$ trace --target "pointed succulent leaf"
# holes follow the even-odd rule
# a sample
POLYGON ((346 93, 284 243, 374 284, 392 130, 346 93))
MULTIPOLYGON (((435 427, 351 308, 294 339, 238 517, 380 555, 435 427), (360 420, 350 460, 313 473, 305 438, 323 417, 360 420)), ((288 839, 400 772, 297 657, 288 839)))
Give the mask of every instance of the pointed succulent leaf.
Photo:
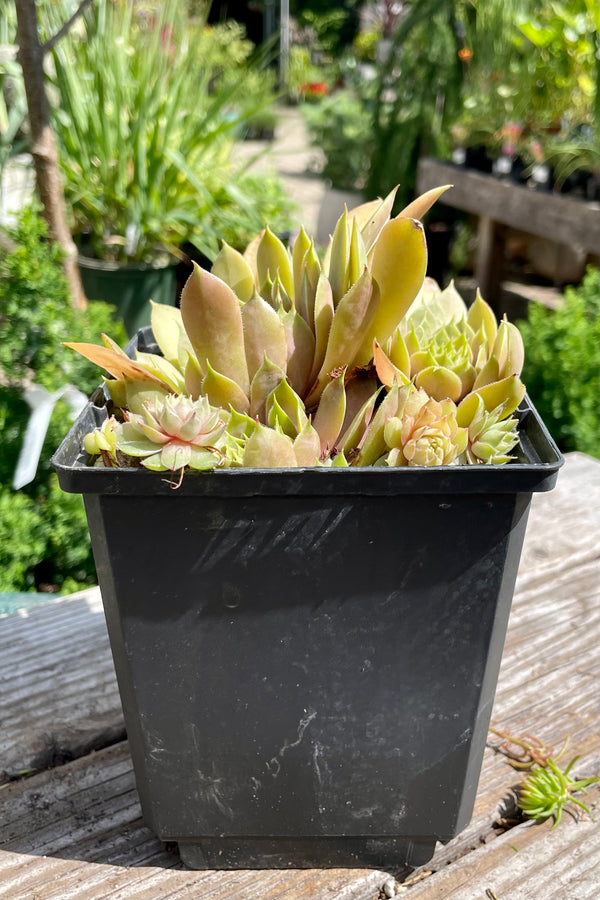
POLYGON ((482 328, 485 335, 487 347, 487 353, 489 357, 495 341, 498 328, 496 317, 493 311, 483 298, 478 289, 476 295, 476 299, 468 310, 467 321, 471 328, 476 333, 482 328))
POLYGON ((227 425, 227 433, 236 439, 245 440, 259 427, 257 421, 245 413, 240 413, 233 409, 230 414, 229 421, 227 425))
POLYGON ((249 399, 237 382, 217 371, 207 361, 207 372, 202 384, 202 392, 214 407, 220 407, 226 410, 230 407, 242 413, 248 412, 250 407, 249 399))
POLYGON ((365 203, 349 212, 350 219, 356 221, 361 233, 366 252, 370 254, 383 228, 389 219, 395 199, 398 188, 397 186, 383 199, 379 199, 365 203))
POLYGON ((190 348, 184 370, 185 392, 194 399, 198 399, 202 393, 202 385, 205 374, 200 367, 196 356, 190 348))
POLYGON ((473 390, 478 390, 486 385, 491 384, 500 380, 500 376, 499 367, 497 359, 492 356, 487 361, 477 375, 473 385, 473 390))
POLYGON ((285 329, 280 317, 269 304, 264 301, 258 294, 254 293, 252 297, 243 305, 241 312, 242 319, 245 351, 248 373, 251 380, 264 361, 265 355, 276 365, 285 371, 287 360, 287 345, 285 329))
POLYGON ((371 381, 374 390, 364 398, 362 404, 356 409, 353 395, 352 386, 355 379, 353 379, 347 389, 347 408, 346 419, 342 429, 342 433, 337 445, 339 449, 343 450, 347 456, 361 445, 374 414, 376 404, 382 388, 378 389, 375 383, 371 381), (352 413, 350 418, 348 413, 352 413))
POLYGON ((270 296, 270 305, 278 312, 281 310, 288 311, 294 308, 294 303, 291 295, 286 291, 278 273, 269 290, 267 285, 263 294, 268 300, 270 296))
POLYGON ((311 467, 317 465, 319 461, 321 452, 321 445, 319 436, 308 418, 303 428, 294 440, 294 451, 298 466, 303 467, 311 467))
POLYGON ((74 350, 109 373, 115 378, 146 381, 165 387, 166 383, 159 377, 151 372, 142 364, 129 358, 120 351, 118 352, 110 348, 89 343, 74 342, 64 342, 64 346, 74 350))
POLYGON ((417 295, 425 277, 427 261, 427 252, 423 227, 417 220, 406 218, 390 220, 383 229, 375 246, 372 267, 372 276, 379 288, 381 299, 373 320, 367 330, 356 358, 356 365, 366 365, 372 357, 373 340, 377 338, 381 345, 390 337, 417 295))
MULTIPOLYGON (((358 466, 371 466, 385 453, 386 447, 384 435, 385 426, 389 418, 398 414, 399 392, 398 385, 394 384, 379 406, 367 430, 360 450, 354 464, 358 466)), ((342 448, 346 451, 346 445, 345 441, 342 448)))
POLYGON ((459 400, 462 394, 462 382, 458 375, 452 370, 442 366, 435 365, 421 370, 417 376, 415 383, 418 388, 422 388, 432 398, 437 401, 441 401, 448 398, 456 402, 459 400))
POLYGON ((321 448, 323 452, 327 450, 331 451, 335 446, 344 421, 346 408, 346 399, 344 383, 345 371, 343 368, 338 375, 329 382, 324 389, 313 420, 313 425, 319 436, 321 443, 321 448))
POLYGON ((251 267, 245 258, 236 250, 223 241, 221 249, 215 259, 211 269, 211 273, 226 283, 243 303, 251 298, 255 290, 254 275, 251 267))
POLYGON ((499 381, 486 385, 467 395, 458 406, 457 419, 459 426, 468 427, 477 413, 479 408, 478 396, 483 402, 486 410, 490 412, 498 407, 503 406, 503 414, 501 418, 507 418, 518 406, 525 394, 525 387, 518 375, 513 375, 499 381))
POLYGON ((254 284, 258 287, 261 283, 258 276, 257 258, 258 248, 265 233, 263 229, 252 239, 245 249, 243 255, 244 259, 249 266, 253 274, 254 284))
POLYGON ((249 391, 249 378, 245 355, 243 330, 240 303, 231 288, 220 279, 194 264, 194 270, 184 286, 181 297, 181 311, 184 325, 202 370, 208 372, 208 363, 217 372, 236 383, 245 396, 249 391))
POLYGON ((367 265, 367 254, 364 242, 355 220, 353 220, 351 226, 350 248, 349 252, 348 271, 348 287, 357 281, 367 265))
POLYGON ((420 220, 429 210, 444 192, 454 185, 448 184, 431 189, 416 198, 398 214, 398 218, 403 217, 408 217, 420 220))
POLYGON ((266 406, 267 418, 267 423, 270 428, 277 428, 283 433, 294 440, 297 437, 298 431, 294 424, 279 404, 275 395, 271 394, 267 400, 266 406))
POLYGON ((261 366, 257 371, 251 383, 250 396, 250 415, 262 422, 266 422, 266 404, 267 398, 285 377, 285 372, 278 366, 273 363, 265 357, 261 366))
POLYGON ((336 306, 345 294, 349 286, 348 281, 348 270, 350 251, 350 240, 347 209, 346 207, 342 215, 337 222, 331 242, 331 248, 328 275, 333 294, 334 306, 336 306))
POLYGON ((411 375, 411 365, 410 358, 406 344, 400 328, 397 326, 389 342, 389 349, 388 356, 393 365, 409 379, 411 375))
POLYGON ((346 468, 350 466, 343 451, 340 451, 335 455, 331 461, 331 467, 335 468, 341 467, 346 468))
POLYGON ((294 296, 296 300, 299 297, 306 272, 306 268, 307 254, 311 246, 311 239, 307 234, 303 226, 301 226, 297 237, 294 243, 292 251, 292 260, 294 280, 294 296))
POLYGON ((298 467, 293 443, 291 439, 275 429, 259 426, 248 439, 244 451, 243 466, 257 468, 294 468, 298 467))
POLYGON ((151 299, 151 326, 154 337, 165 359, 177 366, 183 371, 187 360, 187 355, 191 350, 191 344, 185 332, 180 309, 171 305, 155 303, 151 299))
POLYGON ((294 436, 302 430, 308 420, 302 400, 296 393, 284 377, 271 393, 267 399, 266 409, 268 414, 271 401, 276 401, 278 405, 289 419, 293 426, 294 432, 294 436))
POLYGON ((136 360, 142 364, 147 371, 155 375, 162 381, 175 393, 185 393, 185 384, 184 377, 179 368, 174 365, 169 360, 154 354, 144 352, 136 351, 136 360))
POLYGON ((399 369, 392 363, 389 357, 383 350, 375 339, 374 343, 373 358, 378 377, 382 384, 390 389, 395 382, 400 385, 409 383, 410 379, 399 369))
POLYGON ((499 327, 492 351, 492 357, 496 359, 498 363, 500 378, 515 374, 520 376, 524 362, 524 345, 519 329, 512 323, 508 322, 505 316, 499 327))
POLYGON ((303 318, 293 309, 281 316, 285 329, 287 345, 287 376, 292 387, 300 397, 304 398, 309 387, 309 378, 315 354, 315 338, 312 331, 303 318))
POLYGON ((291 257, 281 240, 267 227, 257 248, 257 262, 258 284, 262 285, 269 274, 273 280, 278 274, 286 293, 292 298, 294 294, 294 281, 291 257))
POLYGON ((350 369, 355 362, 356 355, 362 344, 365 333, 369 330, 379 304, 379 291, 366 268, 359 280, 355 282, 338 304, 332 322, 324 360, 315 384, 311 390, 306 402, 308 408, 317 403, 329 379, 329 373, 347 365, 350 369))
POLYGON ((313 361, 309 377, 309 385, 314 382, 324 361, 326 349, 334 313, 333 296, 330 283, 325 275, 321 274, 318 281, 315 295, 314 316, 315 348, 313 361))

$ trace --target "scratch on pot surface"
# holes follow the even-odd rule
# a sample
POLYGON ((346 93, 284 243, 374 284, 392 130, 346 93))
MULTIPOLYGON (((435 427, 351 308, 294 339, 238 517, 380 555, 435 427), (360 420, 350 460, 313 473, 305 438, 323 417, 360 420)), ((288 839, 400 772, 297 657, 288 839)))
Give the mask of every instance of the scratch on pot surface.
POLYGON ((251 560, 268 555, 277 546, 285 553, 296 553, 310 546, 313 551, 321 549, 323 544, 353 508, 349 504, 334 514, 331 510, 321 509, 306 513, 296 513, 290 516, 282 523, 273 520, 259 521, 252 519, 240 519, 226 527, 221 527, 213 533, 192 568, 193 573, 199 569, 209 570, 234 555, 237 562, 243 564, 251 560))
POLYGON ((231 819, 234 815, 232 810, 228 807, 224 801, 224 779, 215 775, 208 775, 197 768, 196 773, 198 784, 197 793, 201 802, 214 804, 221 813, 231 819))
POLYGON ((281 770, 281 763, 280 761, 289 750, 297 746, 301 743, 308 725, 314 720, 317 715, 317 711, 308 711, 305 716, 300 719, 298 726, 296 740, 291 743, 286 739, 276 755, 269 760, 266 764, 267 769, 274 778, 278 776, 281 770))

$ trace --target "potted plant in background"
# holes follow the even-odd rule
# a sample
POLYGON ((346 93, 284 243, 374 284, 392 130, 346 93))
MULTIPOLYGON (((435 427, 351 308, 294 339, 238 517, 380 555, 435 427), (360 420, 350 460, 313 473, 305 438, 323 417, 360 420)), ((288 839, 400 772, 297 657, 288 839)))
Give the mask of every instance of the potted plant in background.
POLYGON ((63 489, 84 495, 144 817, 162 839, 177 841, 183 860, 192 867, 385 866, 418 865, 467 824, 472 811, 531 493, 552 488, 562 459, 528 400, 520 376, 524 347, 515 326, 497 320, 481 296, 468 310, 452 285, 442 291, 425 276, 427 255, 421 218, 444 189, 440 187, 390 218, 395 193, 342 214, 323 257, 302 228, 290 252, 267 227, 241 254, 225 244, 209 272, 196 267, 181 296, 181 310, 154 304, 151 329, 142 330, 126 354, 107 336, 103 345, 70 344, 110 373, 53 458, 63 489))
MULTIPOLYGON (((201 22, 187 22, 176 0, 168 0, 150 14, 134 4, 101 1, 90 6, 76 27, 53 49, 54 124, 59 144, 67 202, 71 211, 84 287, 90 297, 108 299, 118 307, 130 334, 149 321, 148 297, 160 302, 175 302, 175 267, 182 245, 191 244, 210 259, 215 256, 221 236, 239 244, 268 217, 276 229, 291 206, 282 189, 252 177, 231 159, 231 147, 246 117, 256 112, 272 95, 247 93, 246 74, 258 65, 250 60, 249 42, 226 25, 207 30, 201 22), (229 38, 229 55, 226 61, 222 51, 223 37, 229 38)), ((44 8, 46 17, 59 16, 62 6, 44 8)))

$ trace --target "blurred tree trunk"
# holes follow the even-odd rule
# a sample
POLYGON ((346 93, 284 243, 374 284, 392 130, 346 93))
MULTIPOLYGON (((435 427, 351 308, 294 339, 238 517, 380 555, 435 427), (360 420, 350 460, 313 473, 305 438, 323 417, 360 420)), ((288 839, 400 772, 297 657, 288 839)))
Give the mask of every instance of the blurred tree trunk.
POLYGON ((67 224, 66 210, 55 137, 50 122, 50 112, 45 87, 45 79, 43 65, 44 55, 48 45, 40 45, 35 0, 16 0, 17 23, 18 61, 22 67, 29 114, 31 149, 35 167, 37 188, 52 239, 60 245, 65 252, 64 267, 70 290, 72 303, 75 308, 85 308, 87 302, 84 293, 77 263, 77 251, 67 224))

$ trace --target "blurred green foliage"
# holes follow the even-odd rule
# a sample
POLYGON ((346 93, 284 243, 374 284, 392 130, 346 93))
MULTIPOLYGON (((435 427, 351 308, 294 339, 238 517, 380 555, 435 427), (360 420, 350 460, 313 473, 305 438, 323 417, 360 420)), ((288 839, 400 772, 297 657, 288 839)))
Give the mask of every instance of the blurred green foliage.
POLYGON ((538 303, 530 303, 528 313, 528 321, 519 323, 526 349, 523 376, 529 395, 562 451, 580 451, 600 458, 600 276, 598 268, 589 267, 581 286, 566 288, 562 305, 557 310, 551 310, 538 303))
POLYGON ((48 239, 46 223, 32 207, 23 210, 15 227, 8 229, 0 255, 0 429, 3 451, 0 455, 0 591, 33 591, 45 585, 65 593, 95 581, 95 572, 81 497, 61 493, 48 459, 71 426, 68 407, 60 400, 54 409, 35 480, 20 491, 14 491, 11 485, 30 411, 22 396, 26 384, 37 383, 52 392, 69 383, 89 395, 99 383, 98 368, 63 346, 62 340, 97 341, 101 332, 108 332, 124 344, 126 337, 122 324, 116 320, 112 307, 100 302, 90 303, 85 311, 73 310, 63 272, 61 250, 48 239))

